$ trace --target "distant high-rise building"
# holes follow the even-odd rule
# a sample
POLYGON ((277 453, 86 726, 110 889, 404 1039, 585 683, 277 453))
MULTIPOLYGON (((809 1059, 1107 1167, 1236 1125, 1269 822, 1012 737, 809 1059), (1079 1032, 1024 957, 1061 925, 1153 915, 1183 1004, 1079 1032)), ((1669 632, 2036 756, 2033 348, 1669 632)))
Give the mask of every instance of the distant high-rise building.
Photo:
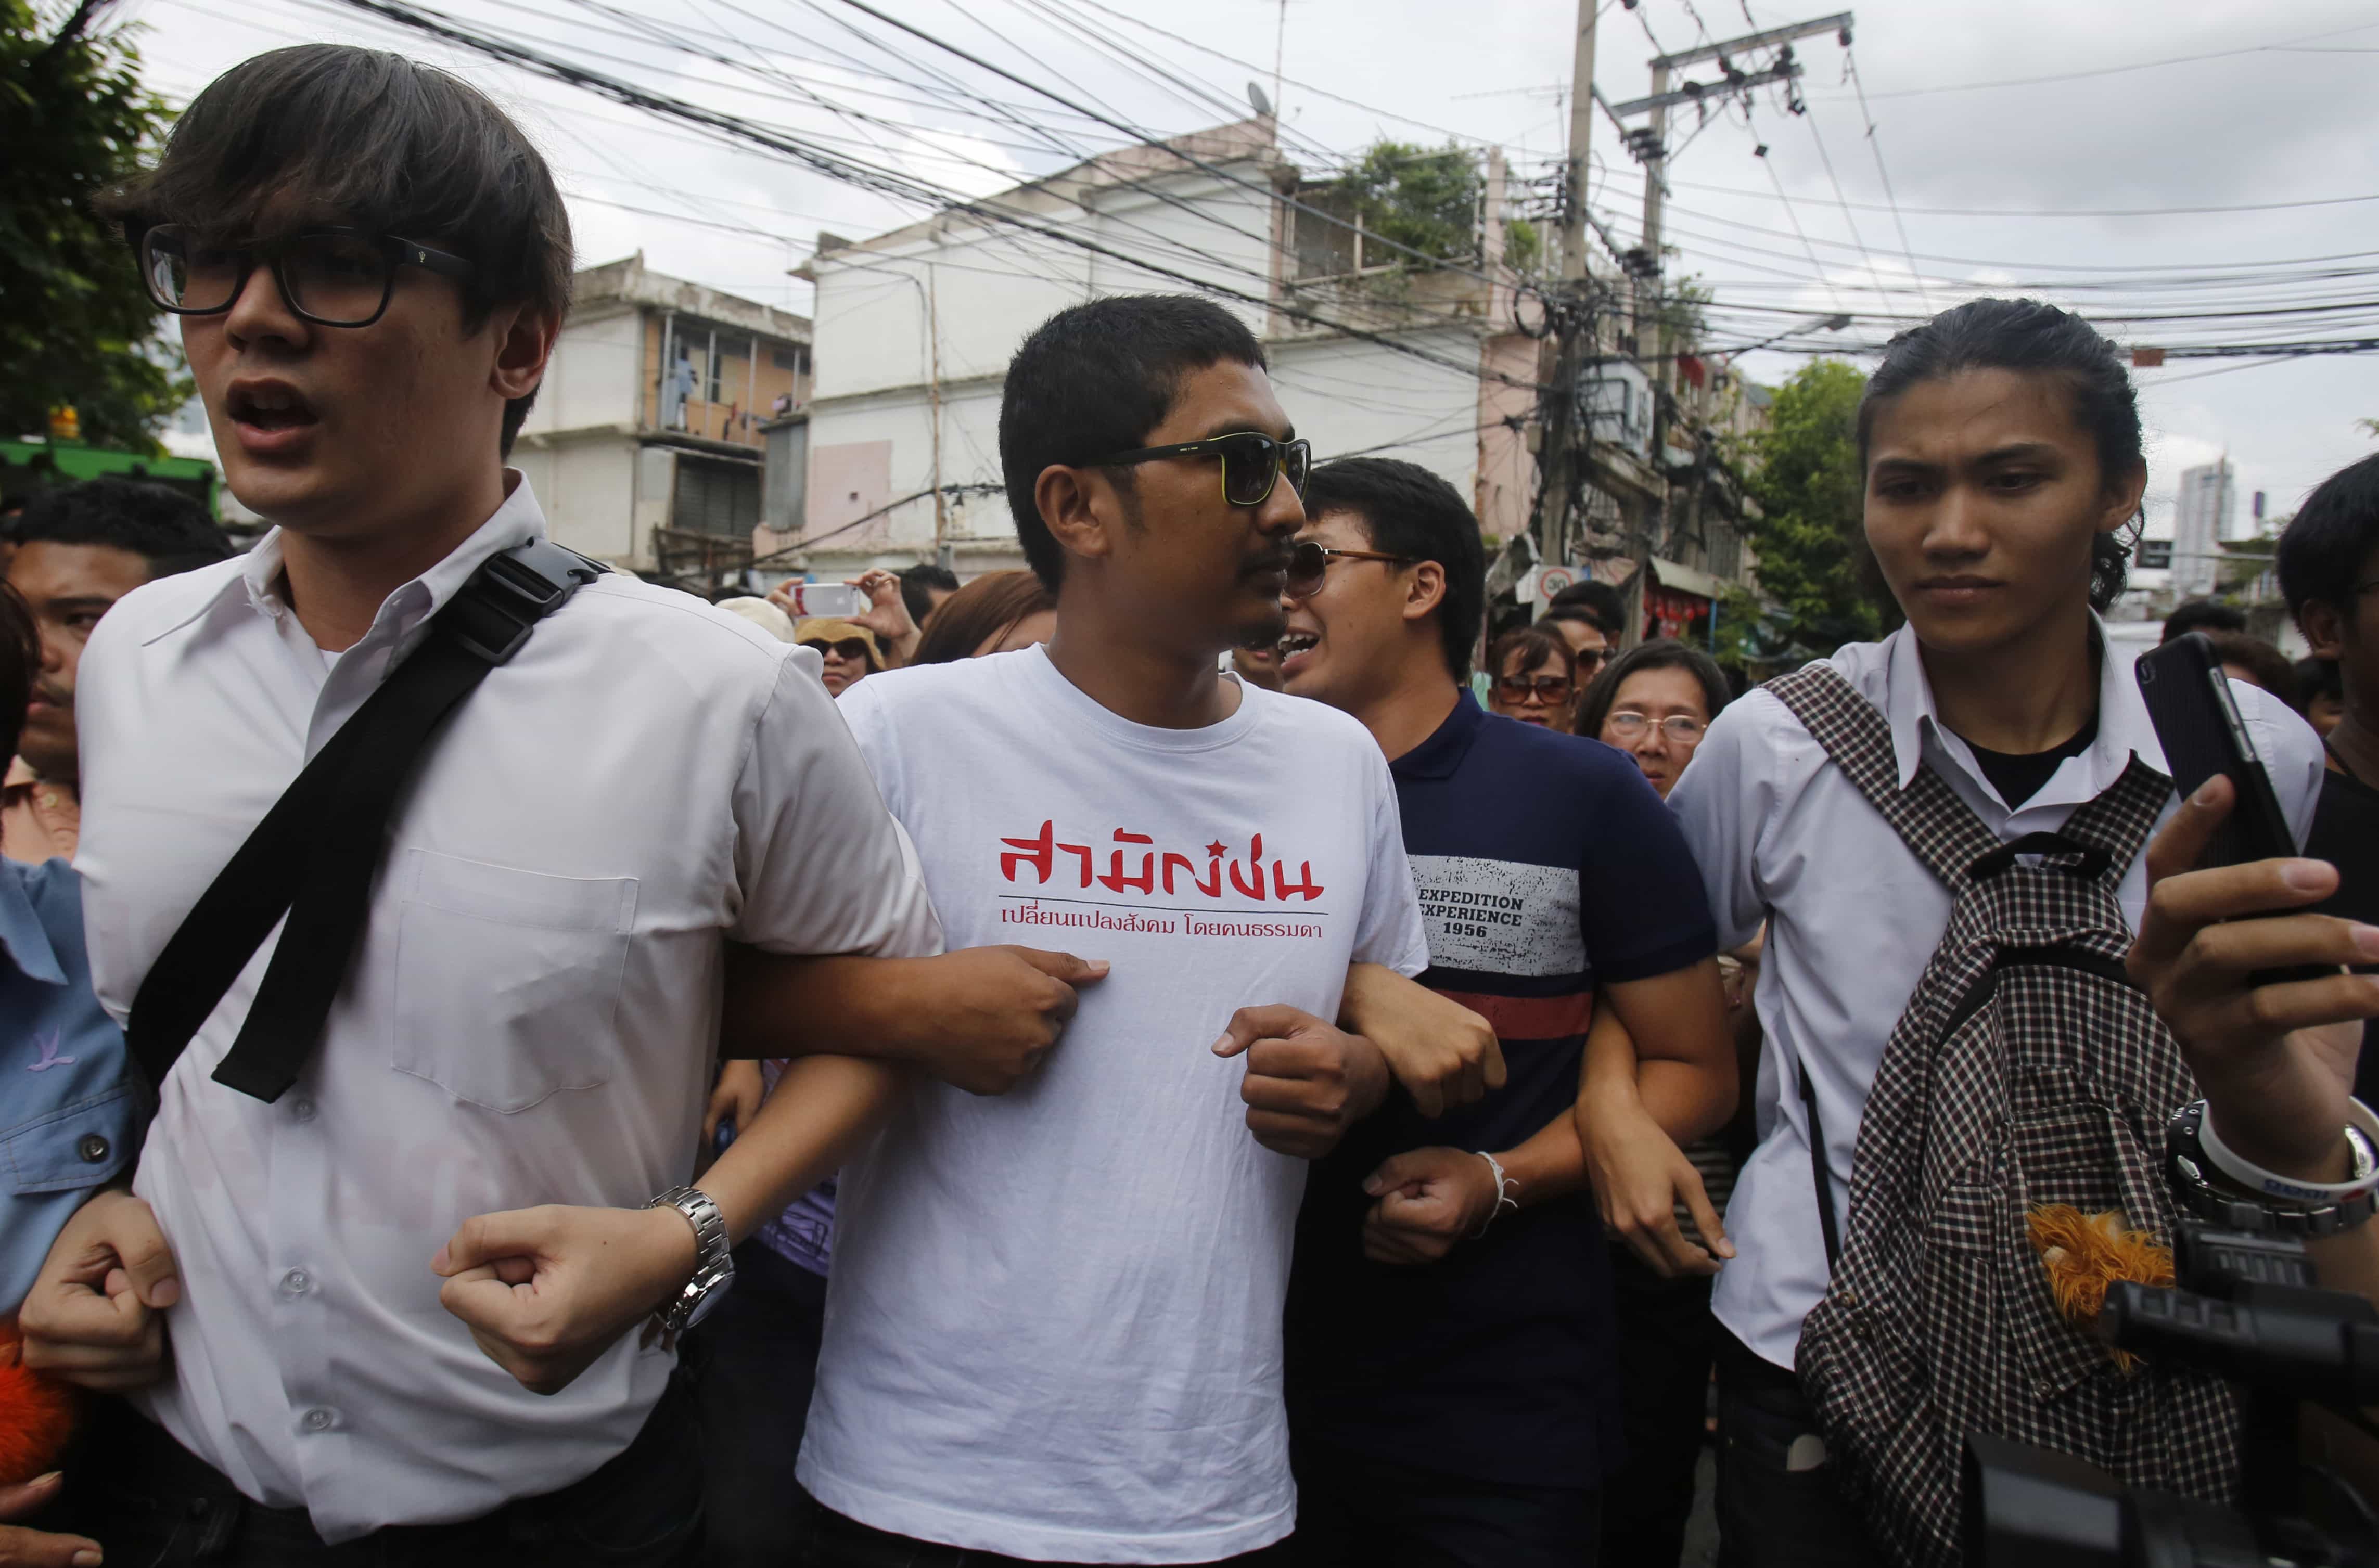
POLYGON ((2227 457, 2216 464, 2187 469, 2180 475, 2176 506, 2172 550, 2173 581, 2178 593, 2185 597, 2210 594, 2218 580, 2219 542, 2231 537, 2235 499, 2235 476, 2227 457))

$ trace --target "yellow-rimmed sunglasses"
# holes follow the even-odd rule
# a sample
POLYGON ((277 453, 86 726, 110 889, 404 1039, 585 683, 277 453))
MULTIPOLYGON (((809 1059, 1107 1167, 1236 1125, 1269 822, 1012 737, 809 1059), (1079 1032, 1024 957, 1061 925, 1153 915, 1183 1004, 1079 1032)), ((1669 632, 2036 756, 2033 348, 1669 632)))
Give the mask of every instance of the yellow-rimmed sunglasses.
POLYGON ((1127 465, 1171 458, 1213 455, 1220 457, 1223 496, 1228 505, 1255 507, 1266 501, 1279 479, 1286 475, 1292 488, 1301 495, 1311 468, 1310 442, 1302 439, 1281 441, 1259 432, 1235 432, 1202 440, 1129 451, 1103 457, 1085 466, 1127 465))

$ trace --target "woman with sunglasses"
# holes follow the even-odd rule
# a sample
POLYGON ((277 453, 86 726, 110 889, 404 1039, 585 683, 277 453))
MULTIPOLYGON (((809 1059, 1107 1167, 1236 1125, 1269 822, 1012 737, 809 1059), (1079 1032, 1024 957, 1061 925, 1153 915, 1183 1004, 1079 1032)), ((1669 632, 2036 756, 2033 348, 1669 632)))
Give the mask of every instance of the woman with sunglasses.
POLYGON ((1507 633, 1494 644, 1486 665, 1493 679, 1488 706, 1496 714, 1552 730, 1567 731, 1576 686, 1576 657, 1564 638, 1533 625, 1507 633))
POLYGON ((829 694, 837 697, 867 675, 881 670, 884 667, 873 633, 852 621, 836 618, 809 618, 797 623, 794 639, 797 645, 818 652, 822 660, 822 679, 829 694))

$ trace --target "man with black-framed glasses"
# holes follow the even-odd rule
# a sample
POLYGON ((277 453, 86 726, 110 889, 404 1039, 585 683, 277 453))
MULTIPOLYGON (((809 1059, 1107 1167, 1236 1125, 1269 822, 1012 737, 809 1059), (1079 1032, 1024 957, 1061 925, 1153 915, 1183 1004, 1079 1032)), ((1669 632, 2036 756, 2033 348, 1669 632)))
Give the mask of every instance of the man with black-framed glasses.
POLYGON ((99 1191, 66 1221, 21 1309, 27 1362, 103 1392, 79 1477, 94 1488, 87 1525, 114 1562, 260 1568, 362 1561, 400 1568, 473 1562, 669 1568, 701 1558, 703 1455, 675 1340, 732 1282, 729 1248, 825 1174, 886 1098, 878 1076, 848 1060, 799 1061, 728 1152, 688 1188, 719 1031, 729 956, 924 956, 938 947, 932 910, 809 654, 682 595, 608 573, 552 545, 528 483, 503 464, 559 333, 573 275, 567 212, 542 158, 497 106, 456 78, 389 54, 308 45, 250 59, 206 88, 182 115, 158 165, 107 199, 158 305, 174 311, 231 490, 275 525, 248 556, 134 587, 94 628, 77 674, 91 980, 158 1094, 131 1188, 99 1191))
MULTIPOLYGON (((1485 1017, 1503 1042, 1509 1077, 1501 1090, 1435 1119, 1395 1095, 1314 1168, 1300 1214, 1286 1337, 1291 1426, 1300 1498, 1298 1546, 1309 1568, 1571 1568, 1594 1562, 1602 1476, 1616 1459, 1620 1383, 1612 1356, 1609 1273, 1577 1113, 1588 1026, 1624 1067, 1629 1042, 1595 1022, 1598 997, 1632 1037, 1648 1092, 1706 1130, 1729 1114, 1734 1091, 1711 918, 1683 837, 1633 765, 1601 743, 1481 712, 1466 687, 1484 602, 1485 555, 1473 513, 1445 480, 1409 462, 1351 457, 1312 473, 1285 598, 1284 690, 1354 715, 1388 759, 1430 949, 1422 984, 1485 1017)), ((1548 633, 1515 632, 1563 672, 1567 649, 1548 633)))

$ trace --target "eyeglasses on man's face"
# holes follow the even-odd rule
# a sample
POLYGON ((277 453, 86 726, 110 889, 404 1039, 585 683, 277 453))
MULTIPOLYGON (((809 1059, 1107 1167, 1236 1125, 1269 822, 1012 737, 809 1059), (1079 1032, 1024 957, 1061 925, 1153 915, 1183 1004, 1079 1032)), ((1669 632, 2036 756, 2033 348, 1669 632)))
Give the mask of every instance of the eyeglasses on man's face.
POLYGON ((869 645, 856 638, 831 643, 822 640, 804 641, 800 645, 818 651, 822 657, 830 655, 850 662, 866 662, 870 656, 869 645))
POLYGON ((344 227, 316 227, 272 244, 236 247, 217 242, 183 224, 158 224, 142 231, 134 242, 141 276, 151 300, 165 311, 190 317, 227 312, 241 296, 260 259, 271 270, 291 311, 305 320, 326 327, 360 328, 376 323, 388 306, 397 268, 408 265, 459 278, 477 271, 471 260, 413 240, 344 227))
POLYGON ((1222 494, 1226 503, 1236 507, 1256 507, 1266 501, 1279 479, 1286 476, 1292 489, 1302 495, 1311 465, 1310 443, 1304 440, 1279 440, 1260 432, 1236 432, 1202 440, 1128 451, 1101 457, 1087 466, 1128 465, 1175 458, 1214 456, 1220 458, 1222 494))
POLYGON ((1331 561, 1338 560, 1375 561, 1412 565, 1414 558, 1386 552, 1330 548, 1310 539, 1293 545, 1285 580, 1285 593, 1291 597, 1305 598, 1321 590, 1331 561))
MULTIPOLYGON (((1631 744, 1644 737, 1655 725, 1647 714, 1622 709, 1609 714, 1604 722, 1609 731, 1622 742, 1631 744)), ((1667 740, 1681 747, 1690 748, 1697 745, 1707 729, 1703 722, 1680 713, 1657 721, 1657 727, 1667 740)))
POLYGON ((1558 675, 1542 674, 1535 676, 1507 675, 1499 678, 1495 685, 1501 697, 1506 704, 1518 705, 1526 703, 1533 696, 1537 702, 1546 706, 1554 706, 1567 700, 1574 687, 1572 679, 1558 675))

